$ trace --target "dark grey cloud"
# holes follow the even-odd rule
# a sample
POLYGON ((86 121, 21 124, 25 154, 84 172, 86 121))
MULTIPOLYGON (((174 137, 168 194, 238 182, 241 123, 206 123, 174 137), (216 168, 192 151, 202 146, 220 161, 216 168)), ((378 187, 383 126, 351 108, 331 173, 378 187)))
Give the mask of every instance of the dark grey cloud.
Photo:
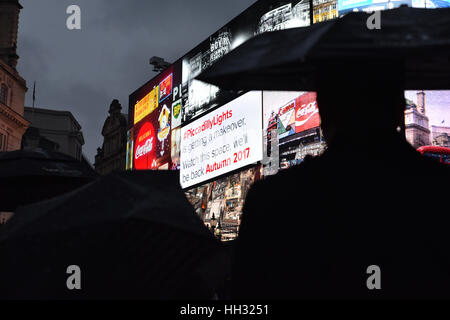
POLYGON ((120 100, 124 112, 128 112, 128 95, 155 75, 147 60, 154 55, 163 57, 172 62, 179 58, 252 4, 256 0, 196 0, 192 1, 176 0, 157 1, 131 0, 20 0, 24 8, 21 13, 19 31, 19 71, 28 83, 29 90, 26 99, 26 105, 31 105, 33 81, 37 80, 37 106, 71 111, 82 126, 86 142, 83 150, 89 160, 93 162, 97 147, 102 143, 101 131, 111 101, 116 98, 120 100), (80 5, 82 15, 82 31, 69 31, 66 27, 66 8, 72 4, 80 5))

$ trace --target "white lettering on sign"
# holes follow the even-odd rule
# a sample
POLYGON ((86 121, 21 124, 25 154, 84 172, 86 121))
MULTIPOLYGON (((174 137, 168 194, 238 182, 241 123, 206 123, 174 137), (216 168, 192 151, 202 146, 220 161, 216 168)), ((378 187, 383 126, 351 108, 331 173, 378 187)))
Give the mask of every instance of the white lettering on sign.
POLYGON ((142 156, 144 156, 152 151, 153 147, 153 137, 152 137, 146 141, 145 144, 137 148, 136 151, 135 159, 139 159, 142 156))
POLYGON ((181 164, 180 173, 180 182, 182 187, 186 188, 262 160, 263 156, 262 115, 262 93, 257 91, 247 93, 199 119, 181 128, 181 149, 180 160, 181 164))

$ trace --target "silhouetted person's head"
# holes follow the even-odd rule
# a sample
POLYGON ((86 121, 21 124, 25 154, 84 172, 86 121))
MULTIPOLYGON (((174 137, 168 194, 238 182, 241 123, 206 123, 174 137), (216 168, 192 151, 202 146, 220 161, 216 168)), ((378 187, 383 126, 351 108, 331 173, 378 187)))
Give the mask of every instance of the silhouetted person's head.
POLYGON ((390 136, 398 134, 397 127, 403 127, 405 102, 403 72, 400 65, 392 62, 385 62, 381 63, 358 63, 322 65, 318 80, 317 90, 319 111, 321 116, 323 133, 329 145, 339 140, 345 139, 346 143, 352 144, 373 139, 385 139, 390 136))

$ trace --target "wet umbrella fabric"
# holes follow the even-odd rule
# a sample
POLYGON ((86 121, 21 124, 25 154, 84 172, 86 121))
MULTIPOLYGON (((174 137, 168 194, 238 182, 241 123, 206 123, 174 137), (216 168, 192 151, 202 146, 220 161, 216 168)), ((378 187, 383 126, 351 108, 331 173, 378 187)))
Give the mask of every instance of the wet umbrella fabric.
MULTIPOLYGON (((140 298, 159 299, 182 298, 207 298, 212 290, 198 272, 206 262, 213 263, 215 254, 220 255, 220 244, 206 228, 194 212, 179 186, 178 172, 154 172, 138 171, 110 175, 66 195, 44 202, 20 209, 14 218, 0 231, 0 254, 2 261, 0 268, 0 295, 9 298, 60 298, 64 299, 105 298, 140 298), (82 272, 82 290, 68 291, 66 284, 67 277, 66 270, 69 265, 78 265, 82 272)), ((209 276, 215 277, 220 270, 209 276)))
POLYGON ((255 37, 233 50, 198 76, 197 79, 230 90, 298 90, 315 91, 317 77, 323 76, 324 64, 344 64, 374 60, 389 60, 398 61, 404 68, 406 74, 405 89, 449 89, 450 82, 450 8, 430 9, 421 9, 402 7, 381 12, 381 29, 370 30, 367 26, 368 13, 360 12, 350 13, 341 18, 307 27, 265 33, 255 37))
POLYGON ((94 180, 98 176, 95 172, 87 163, 58 152, 42 150, 27 151, 23 150, 0 153, 0 211, 15 211, 19 206, 33 203, 57 196, 73 190, 86 184, 94 180))

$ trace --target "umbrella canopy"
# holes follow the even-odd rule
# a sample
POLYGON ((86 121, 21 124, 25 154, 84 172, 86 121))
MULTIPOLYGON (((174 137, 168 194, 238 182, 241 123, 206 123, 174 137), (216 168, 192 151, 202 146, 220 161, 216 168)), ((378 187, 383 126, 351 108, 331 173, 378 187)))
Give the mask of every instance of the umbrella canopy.
POLYGON ((367 25, 369 14, 364 12, 352 12, 341 18, 303 28, 296 28, 262 34, 251 39, 228 54, 197 77, 197 79, 231 90, 297 90, 316 91, 316 78, 321 76, 320 67, 323 63, 344 65, 357 62, 362 63, 375 60, 397 61, 403 67, 406 74, 405 89, 448 89, 450 85, 450 8, 432 9, 420 9, 405 7, 383 11, 380 14, 381 29, 369 29, 367 25))
MULTIPOLYGON (((211 294, 206 282, 199 273, 206 263, 214 265, 215 257, 221 254, 221 245, 197 217, 179 185, 179 173, 175 172, 137 171, 111 174, 73 192, 54 199, 19 209, 17 213, 0 232, 0 295, 9 298, 59 298, 63 299, 82 298, 145 298, 160 299, 198 297, 211 294), (66 285, 66 270, 71 264, 81 268, 81 290, 69 291, 66 285)), ((220 278, 220 267, 215 266, 216 270, 208 274, 209 280, 220 278)))
POLYGON ((37 149, 33 151, 20 150, 9 152, 0 152, 0 211, 15 211, 19 206, 29 204, 60 195, 75 189, 94 180, 98 176, 95 172, 87 163, 58 152, 37 149))

